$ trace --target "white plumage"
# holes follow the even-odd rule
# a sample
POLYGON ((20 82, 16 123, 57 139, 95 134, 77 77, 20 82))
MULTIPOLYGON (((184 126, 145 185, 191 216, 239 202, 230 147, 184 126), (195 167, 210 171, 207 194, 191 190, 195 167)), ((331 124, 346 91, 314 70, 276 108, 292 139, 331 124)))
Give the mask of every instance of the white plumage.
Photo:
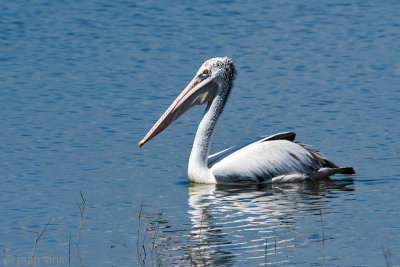
POLYGON ((350 174, 355 172, 352 167, 340 168, 328 160, 317 151, 307 149, 304 145, 294 142, 295 133, 282 133, 260 139, 245 145, 232 147, 208 157, 213 130, 232 89, 236 71, 233 63, 228 57, 223 58, 214 58, 204 62, 194 78, 160 118, 139 144, 140 147, 167 127, 192 106, 208 103, 206 110, 197 130, 188 165, 188 177, 190 182, 199 183, 225 183, 249 181, 254 182, 270 181, 275 182, 285 182, 312 179, 320 179, 337 173, 350 174))

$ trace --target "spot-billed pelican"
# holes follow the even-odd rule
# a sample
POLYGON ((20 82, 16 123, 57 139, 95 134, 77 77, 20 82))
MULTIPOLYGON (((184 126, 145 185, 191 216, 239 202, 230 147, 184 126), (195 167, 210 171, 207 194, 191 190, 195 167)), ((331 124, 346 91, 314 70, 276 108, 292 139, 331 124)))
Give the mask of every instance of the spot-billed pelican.
POLYGON ((221 58, 217 57, 205 61, 198 71, 193 79, 159 119, 143 139, 139 143, 139 148, 165 129, 192 106, 207 103, 207 107, 198 127, 190 156, 188 167, 188 176, 189 182, 198 183, 220 183, 246 181, 262 182, 267 181, 277 182, 296 181, 325 178, 338 173, 347 174, 355 173, 352 167, 341 168, 330 161, 317 151, 306 148, 303 144, 293 142, 296 134, 291 132, 281 133, 261 138, 247 144, 232 147, 210 156, 208 155, 212 136, 214 128, 232 89, 236 73, 235 67, 231 59, 227 57, 221 58))

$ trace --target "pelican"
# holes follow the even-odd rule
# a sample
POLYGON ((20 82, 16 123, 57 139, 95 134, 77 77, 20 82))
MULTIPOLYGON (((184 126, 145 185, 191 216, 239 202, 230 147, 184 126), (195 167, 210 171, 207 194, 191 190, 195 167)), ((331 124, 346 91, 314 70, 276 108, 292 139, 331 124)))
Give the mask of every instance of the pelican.
POLYGON ((352 167, 339 167, 317 151, 308 148, 303 144, 294 142, 295 133, 289 132, 280 133, 270 136, 263 137, 244 145, 234 146, 209 156, 209 152, 212 135, 217 121, 223 110, 232 89, 237 70, 231 59, 227 57, 215 57, 204 62, 192 80, 154 125, 146 135, 139 143, 139 148, 166 128, 193 106, 207 103, 206 109, 198 127, 191 152, 188 165, 188 178, 190 183, 212 184, 238 182, 262 182, 266 181, 277 182, 286 182, 323 179, 338 173, 345 174, 351 174, 356 173, 352 167))

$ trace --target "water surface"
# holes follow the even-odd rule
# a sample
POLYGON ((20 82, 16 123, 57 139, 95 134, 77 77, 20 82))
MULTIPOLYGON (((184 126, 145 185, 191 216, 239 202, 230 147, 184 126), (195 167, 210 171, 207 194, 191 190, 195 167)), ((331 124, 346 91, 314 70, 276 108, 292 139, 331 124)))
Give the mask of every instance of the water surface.
POLYGON ((146 239, 146 265, 187 265, 194 264, 247 266, 252 265, 371 266, 396 265, 400 263, 399 161, 400 73, 400 5, 395 2, 357 1, 353 2, 285 1, 244 3, 239 1, 196 3, 198 4, 120 1, 3 1, 0 5, 0 113, 1 117, 0 146, 0 243, 7 266, 17 265, 19 259, 31 256, 36 235, 49 223, 35 250, 35 257, 51 257, 59 257, 75 266, 80 264, 76 243, 80 221, 81 191, 86 199, 83 224, 79 242, 80 255, 85 266, 130 266, 140 264, 136 246, 146 239), (357 172, 352 182, 347 176, 337 176, 334 181, 310 183, 232 187, 187 185, 187 162, 195 132, 204 107, 196 107, 188 112, 169 128, 139 150, 137 144, 172 101, 191 79, 203 61, 214 56, 230 56, 239 70, 235 87, 216 128, 212 146, 213 152, 256 137, 283 131, 295 131, 299 141, 313 145, 337 164, 354 166, 357 172), (151 229, 158 228, 153 247, 154 231, 145 231, 148 222, 151 229))

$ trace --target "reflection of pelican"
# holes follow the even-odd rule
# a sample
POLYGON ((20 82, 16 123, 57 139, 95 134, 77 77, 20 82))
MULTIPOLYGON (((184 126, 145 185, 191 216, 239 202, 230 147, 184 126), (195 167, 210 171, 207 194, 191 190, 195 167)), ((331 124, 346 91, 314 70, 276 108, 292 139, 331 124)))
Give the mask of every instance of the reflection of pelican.
POLYGON ((293 142, 295 137, 295 133, 282 133, 262 138, 244 146, 235 146, 210 156, 208 155, 212 133, 230 93, 236 73, 234 64, 228 57, 214 58, 207 61, 202 65, 194 78, 179 96, 175 100, 139 144, 139 147, 161 132, 192 106, 208 103, 205 113, 199 125, 194 142, 189 161, 188 172, 189 181, 196 183, 213 183, 243 181, 257 181, 261 182, 270 179, 274 181, 295 181, 309 179, 318 179, 339 173, 348 174, 354 173, 353 167, 340 168, 328 160, 318 152, 306 148, 301 144, 293 142))
MULTIPOLYGON (((254 184, 238 187, 234 185, 211 185, 191 184, 188 189, 188 193, 189 197, 188 202, 192 210, 189 212, 195 227, 200 227, 200 224, 205 225, 205 222, 200 222, 203 213, 212 205, 213 213, 221 215, 228 212, 231 216, 236 213, 237 215, 246 214, 244 219, 251 223, 248 218, 257 217, 256 224, 264 225, 268 222, 275 222, 284 220, 285 223, 291 223, 288 215, 299 209, 306 210, 315 208, 315 204, 328 195, 330 199, 335 196, 331 192, 343 191, 341 192, 352 191, 354 189, 347 187, 353 184, 352 180, 329 180, 331 179, 316 182, 288 184, 254 184)), ((327 207, 327 202, 325 199, 322 203, 327 207)), ((229 224, 236 220, 230 221, 229 224)))
MULTIPOLYGON (((199 252, 198 258, 205 260, 207 265, 213 266, 215 261, 227 262, 220 265, 227 265, 231 262, 242 262, 238 265, 254 266, 263 259, 265 251, 266 241, 268 242, 268 263, 275 265, 281 264, 288 259, 288 255, 295 255, 295 253, 304 253, 304 250, 313 251, 312 257, 320 257, 315 253, 322 247, 320 242, 324 237, 321 228, 321 218, 325 213, 340 212, 340 206, 335 198, 353 199, 345 196, 352 196, 352 180, 324 180, 316 182, 283 184, 256 184, 239 186, 231 185, 212 185, 190 184, 188 190, 188 203, 190 208, 188 211, 192 224, 191 234, 192 248, 199 252), (296 244, 303 244, 294 251, 296 244)), ((328 234, 327 238, 335 238, 328 234)))

